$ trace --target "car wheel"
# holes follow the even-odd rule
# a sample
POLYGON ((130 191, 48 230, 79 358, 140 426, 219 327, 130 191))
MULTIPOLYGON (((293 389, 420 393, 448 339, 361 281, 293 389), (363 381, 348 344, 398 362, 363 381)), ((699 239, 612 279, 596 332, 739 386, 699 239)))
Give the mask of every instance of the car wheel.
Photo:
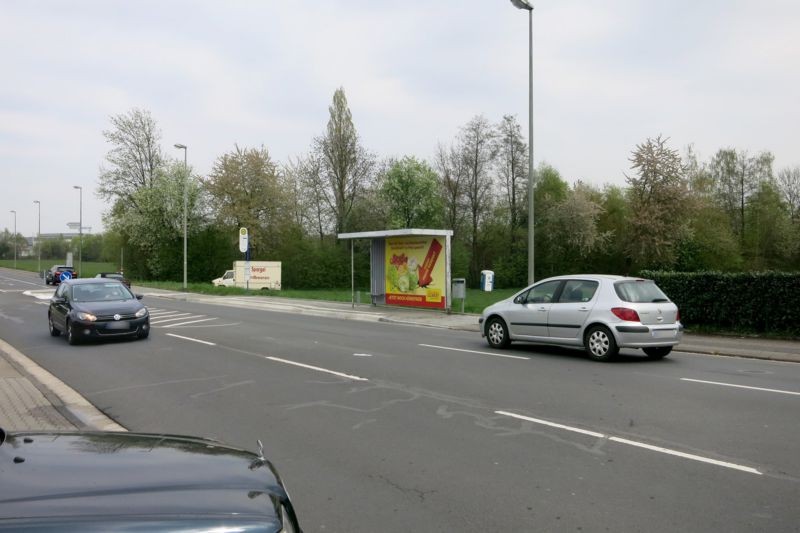
POLYGON ((672 350, 672 346, 668 346, 664 347, 655 347, 643 348, 644 353, 651 359, 656 360, 661 359, 668 355, 672 350))
POLYGON ((65 332, 67 341, 70 345, 74 345, 78 344, 78 340, 76 335, 74 334, 73 329, 68 319, 65 325, 65 332))
POLYGON ((48 321, 49 331, 51 335, 55 337, 60 336, 61 333, 59 329, 56 328, 53 322, 52 317, 50 313, 48 313, 48 321))
POLYGON ((501 318, 495 317, 489 320, 486 327, 486 337, 490 346, 494 348, 506 348, 510 343, 508 329, 504 321, 501 318))
POLYGON ((600 325, 596 325, 589 328, 585 335, 584 342, 586 350, 592 359, 598 361, 611 361, 617 354, 619 349, 613 335, 608 328, 600 325))
POLYGON ((147 339, 149 336, 149 328, 147 329, 142 328, 144 327, 140 327, 137 337, 140 339, 147 339))

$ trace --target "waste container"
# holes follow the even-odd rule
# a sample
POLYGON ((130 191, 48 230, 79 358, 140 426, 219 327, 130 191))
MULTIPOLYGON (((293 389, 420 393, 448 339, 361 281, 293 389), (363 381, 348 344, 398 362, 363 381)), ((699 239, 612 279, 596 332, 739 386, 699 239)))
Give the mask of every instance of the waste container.
POLYGON ((465 306, 466 292, 466 280, 463 278, 453 278, 452 283, 451 302, 456 299, 461 299, 461 312, 464 313, 465 306))
POLYGON ((481 273, 480 286, 481 290, 486 292, 490 292, 493 290, 494 278, 494 272, 490 270, 482 270, 481 273))
POLYGON ((451 299, 464 299, 466 294, 466 282, 465 278, 454 278, 452 281, 452 290, 451 299))

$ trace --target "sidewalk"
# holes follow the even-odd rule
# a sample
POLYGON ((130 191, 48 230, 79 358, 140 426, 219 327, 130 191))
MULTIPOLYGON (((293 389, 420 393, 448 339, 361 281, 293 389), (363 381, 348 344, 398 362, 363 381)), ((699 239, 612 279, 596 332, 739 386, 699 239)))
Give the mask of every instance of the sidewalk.
MULTIPOLYGON (((36 430, 92 430, 125 431, 125 429, 109 419, 76 392, 5 342, 0 339, 0 427, 7 430, 31 429, 36 430)), ((135 292, 151 297, 228 306, 362 321, 383 322, 458 330, 479 340, 478 315, 391 307, 379 307, 370 305, 280 298, 238 297, 215 296, 168 291, 139 287, 135 292)), ((766 339, 685 334, 676 351, 681 352, 762 359, 800 363, 800 342, 766 339)))

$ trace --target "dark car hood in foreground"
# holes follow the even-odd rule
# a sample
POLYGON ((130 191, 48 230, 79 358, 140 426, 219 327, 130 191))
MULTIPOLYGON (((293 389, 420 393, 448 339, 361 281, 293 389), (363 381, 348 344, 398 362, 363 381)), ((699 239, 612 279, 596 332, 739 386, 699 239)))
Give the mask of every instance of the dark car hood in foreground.
POLYGON ((204 531, 216 527, 238 527, 237 531, 277 531, 281 528, 278 507, 281 503, 291 510, 288 497, 273 466, 251 452, 225 446, 216 442, 188 437, 124 433, 45 433, 9 433, 0 447, 0 528, 24 529, 28 526, 38 530, 69 528, 73 530, 137 530, 204 531))
POLYGON ((75 311, 91 313, 97 315, 130 314, 134 314, 145 306, 138 299, 127 299, 125 300, 97 301, 93 302, 72 301, 72 306, 75 311))

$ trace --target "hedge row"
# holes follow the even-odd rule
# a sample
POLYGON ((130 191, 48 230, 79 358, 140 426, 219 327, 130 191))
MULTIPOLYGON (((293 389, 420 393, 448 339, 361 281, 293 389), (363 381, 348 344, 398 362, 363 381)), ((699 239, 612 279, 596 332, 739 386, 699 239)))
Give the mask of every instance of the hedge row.
POLYGON ((682 322, 688 327, 695 325, 710 326, 734 331, 765 332, 795 335, 800 335, 800 273, 770 272, 735 273, 705 272, 688 273, 653 271, 642 271, 641 276, 653 280, 679 306, 682 322))

